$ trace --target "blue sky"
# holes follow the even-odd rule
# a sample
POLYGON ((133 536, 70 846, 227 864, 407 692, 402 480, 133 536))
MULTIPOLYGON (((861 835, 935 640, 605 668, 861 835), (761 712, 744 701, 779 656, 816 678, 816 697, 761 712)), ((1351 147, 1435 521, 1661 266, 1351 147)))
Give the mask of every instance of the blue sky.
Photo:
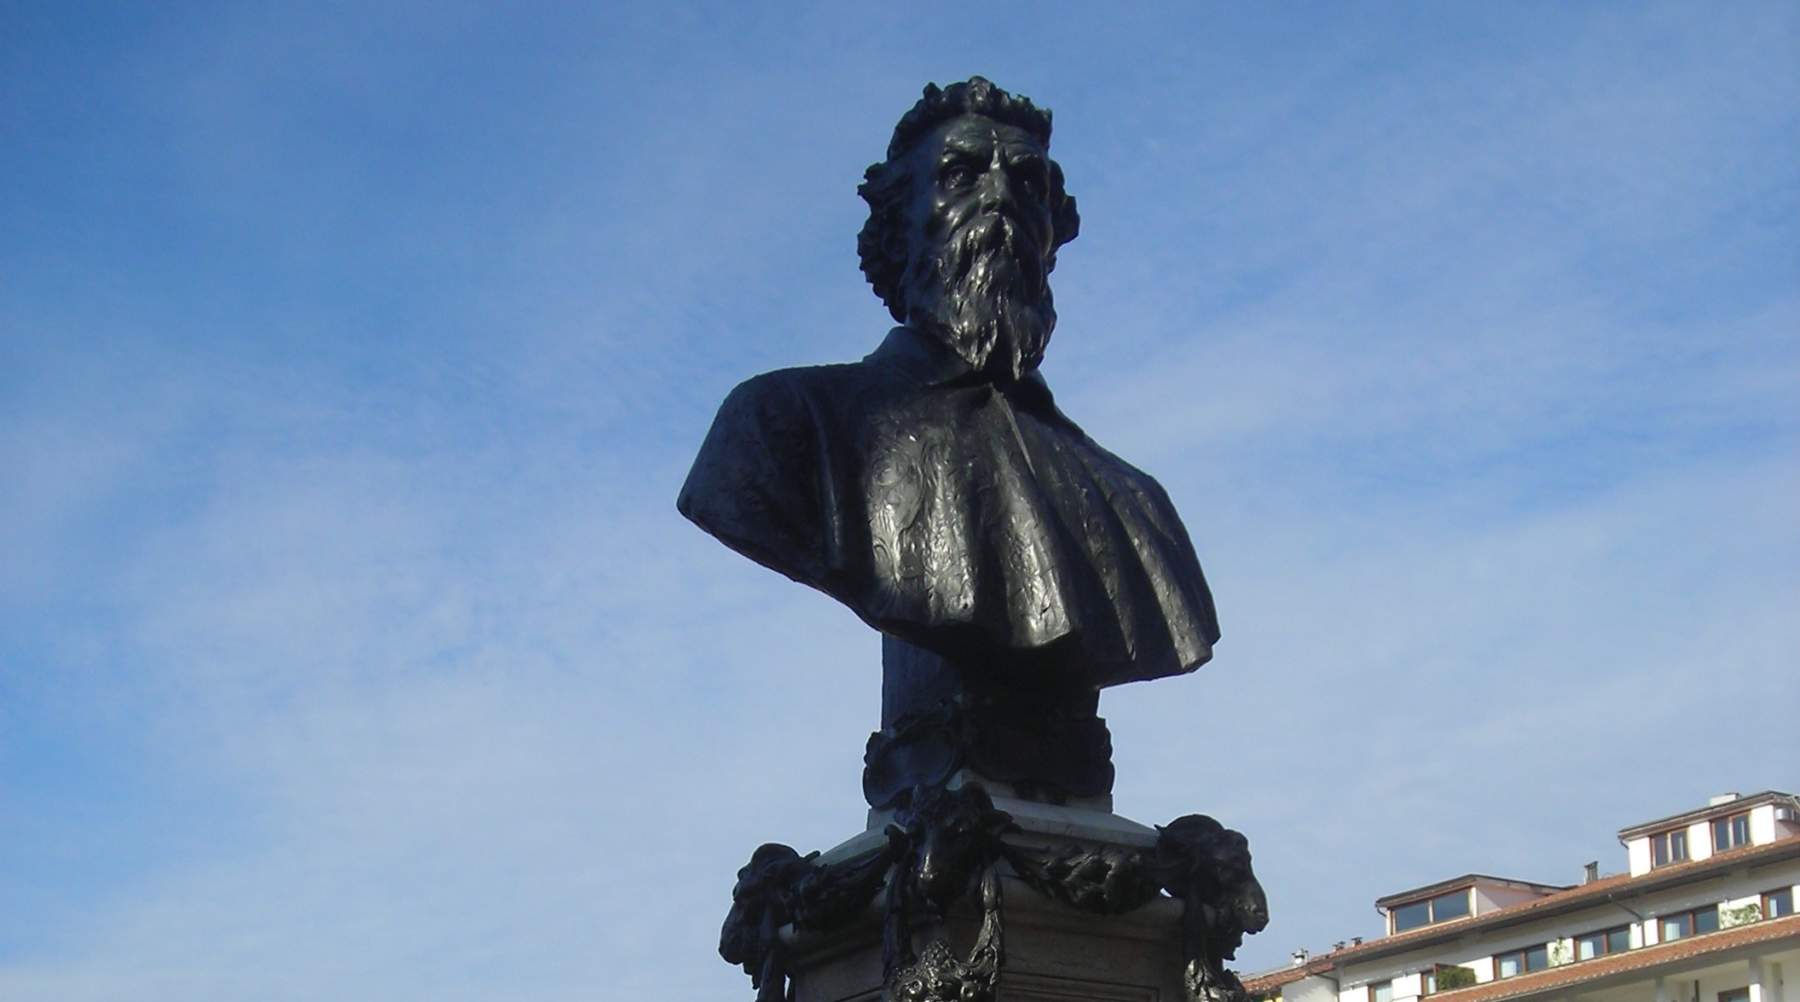
POLYGON ((1623 866, 1611 831, 1726 791, 1798 787, 1800 492, 1800 15, 1789 4, 923 5, 5 4, 0 7, 0 677, 0 999, 746 999, 749 982, 713 955, 735 868, 765 839, 824 849, 861 828, 860 751, 879 707, 878 640, 841 608, 735 556, 675 516, 672 498, 718 402, 736 381, 763 369, 860 357, 888 324, 855 268, 856 182, 922 84, 981 73, 1056 109, 1055 147, 1085 217, 1055 276, 1061 322, 1044 371, 1064 408, 1098 440, 1159 477, 1183 512, 1218 597, 1225 640, 1197 676, 1108 691, 1121 813, 1150 823, 1201 810, 1249 834, 1275 921, 1240 954, 1246 970, 1378 928, 1377 895, 1472 870, 1572 882, 1587 859, 1623 866))

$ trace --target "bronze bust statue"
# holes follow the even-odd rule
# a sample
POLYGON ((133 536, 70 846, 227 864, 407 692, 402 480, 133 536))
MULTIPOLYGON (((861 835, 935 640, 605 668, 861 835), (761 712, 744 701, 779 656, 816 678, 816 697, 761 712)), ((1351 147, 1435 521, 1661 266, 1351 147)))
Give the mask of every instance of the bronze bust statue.
MULTIPOLYGON (((789 932, 848 940, 879 897, 883 999, 892 1002, 993 1002, 1007 960, 1000 863, 1044 900, 1101 917, 1135 912, 1158 898, 1180 899, 1180 995, 1189 1002, 1249 1002, 1241 983, 1225 966, 1244 936, 1267 925, 1267 904, 1242 835, 1198 814, 1157 829, 1153 844, 1075 840, 1034 846, 1025 828, 987 792, 1060 802, 1111 793, 1110 735, 1096 712, 1101 687, 1189 672, 1208 660, 1219 635, 1212 599, 1187 533, 1156 481, 1096 444, 1058 408, 1038 369, 1056 321, 1048 280, 1059 247, 1075 237, 1080 219, 1049 151, 1050 114, 978 77, 941 89, 933 85, 897 125, 885 161, 869 168, 860 191, 871 210, 858 242, 864 273, 900 325, 861 362, 767 372, 738 385, 722 406, 677 501, 683 514, 736 550, 838 600, 883 634, 883 727, 869 739, 862 786, 873 811, 869 831, 824 857, 766 843, 739 873, 719 952, 750 975, 759 1002, 799 998, 789 932), (967 957, 950 947, 951 907, 974 902, 980 916, 967 957), (918 951, 915 928, 936 924, 945 935, 918 951)), ((1150 954, 1141 973, 1168 989, 1174 964, 1150 954)))
POLYGON ((1048 279, 1059 249, 1079 232, 1077 206, 1049 152, 1050 112, 979 77, 944 88, 931 86, 895 128, 885 161, 869 167, 859 192, 871 209, 857 243, 864 273, 899 325, 862 361, 768 372, 742 383, 726 398, 679 496, 681 513, 747 557, 831 595, 884 635, 883 730, 871 738, 864 792, 876 807, 891 803, 913 784, 939 782, 961 767, 1050 799, 1111 792, 1110 738, 1096 713, 1099 688, 1193 671, 1208 660, 1219 634, 1212 597, 1185 529, 1157 481, 1099 446, 1059 409, 1037 369, 1056 322, 1048 279))

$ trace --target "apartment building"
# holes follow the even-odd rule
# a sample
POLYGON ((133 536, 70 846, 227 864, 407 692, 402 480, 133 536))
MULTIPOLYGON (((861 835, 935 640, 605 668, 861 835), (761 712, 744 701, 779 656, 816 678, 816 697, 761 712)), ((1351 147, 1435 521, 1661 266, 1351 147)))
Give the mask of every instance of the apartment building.
POLYGON ((1315 956, 1297 953, 1292 966, 1244 979, 1252 994, 1282 1002, 1457 1002, 1800 1002, 1800 798, 1775 790, 1750 795, 1722 794, 1703 807, 1627 827, 1617 833, 1625 851, 1626 872, 1604 876, 1590 863, 1582 884, 1558 886, 1481 874, 1467 874, 1384 896, 1375 902, 1386 923, 1385 935, 1315 956))

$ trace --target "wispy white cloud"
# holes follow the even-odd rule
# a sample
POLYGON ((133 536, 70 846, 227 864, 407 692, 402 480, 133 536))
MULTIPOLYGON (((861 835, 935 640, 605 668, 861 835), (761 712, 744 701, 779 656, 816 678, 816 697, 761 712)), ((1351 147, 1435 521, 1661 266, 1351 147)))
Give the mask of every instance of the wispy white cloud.
MULTIPOLYGON (((0 459, 21 475, 0 497, 0 621, 21 627, 0 648, 1 762, 37 764, 32 782, 0 788, 0 818, 33 835, 0 851, 0 882, 16 900, 75 900, 30 931, 0 922, 1 996, 72 998, 730 997, 747 983, 712 954, 733 871, 765 839, 822 849, 860 828, 859 751, 878 714, 877 642, 850 614, 720 548, 672 514, 685 462, 726 386, 760 368, 860 355, 886 323, 853 269, 854 178, 922 79, 977 69, 1058 108, 1058 149, 1089 219, 1057 277, 1063 324, 1047 371, 1065 406, 1099 440, 1161 477, 1189 519, 1226 618, 1219 660, 1194 677, 1108 692, 1124 812, 1151 822, 1205 810, 1250 833, 1278 924, 1243 952, 1247 967, 1372 928, 1376 894, 1473 868, 1554 880, 1611 847, 1608 830, 1728 786, 1791 786, 1792 742, 1750 762, 1735 744, 1699 742, 1650 771, 1621 768, 1697 716, 1793 690, 1795 430, 1788 398, 1800 358, 1791 217, 1794 170, 1767 153, 1792 131, 1799 79, 1779 42, 1792 15, 1749 6, 1732 13, 1396 14, 1389 24, 1305 25, 1257 16, 1046 21, 1003 10, 865 20, 822 6, 809 18, 697 9, 499 24, 474 8, 352 18, 241 14, 109 63, 93 123, 139 157, 146 205, 56 243, 0 302, 0 320, 40 336, 7 349, 0 459), (981 39, 1001 25, 1019 44, 997 53, 981 39), (108 282, 70 295, 102 263, 108 282)), ((111 205, 72 174, 73 205, 111 205)))

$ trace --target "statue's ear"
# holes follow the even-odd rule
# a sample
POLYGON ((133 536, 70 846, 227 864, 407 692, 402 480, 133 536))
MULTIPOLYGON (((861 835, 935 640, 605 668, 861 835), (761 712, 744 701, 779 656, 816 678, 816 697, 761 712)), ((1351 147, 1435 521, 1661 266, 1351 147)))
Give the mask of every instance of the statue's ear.
POLYGON ((1053 225, 1055 232, 1055 241, 1058 246, 1073 241, 1080 233, 1080 218, 1076 198, 1066 192, 1064 176, 1060 165, 1051 160, 1050 164, 1051 190, 1059 196, 1053 210, 1053 225))
POLYGON ((1076 199, 1072 196, 1066 196, 1058 212, 1055 225, 1056 233, 1056 243, 1060 246, 1074 240, 1080 233, 1080 218, 1076 205, 1076 199))
POLYGON ((903 289, 913 249, 911 237, 903 213, 890 211, 884 225, 880 245, 887 264, 897 278, 897 285, 903 289))

